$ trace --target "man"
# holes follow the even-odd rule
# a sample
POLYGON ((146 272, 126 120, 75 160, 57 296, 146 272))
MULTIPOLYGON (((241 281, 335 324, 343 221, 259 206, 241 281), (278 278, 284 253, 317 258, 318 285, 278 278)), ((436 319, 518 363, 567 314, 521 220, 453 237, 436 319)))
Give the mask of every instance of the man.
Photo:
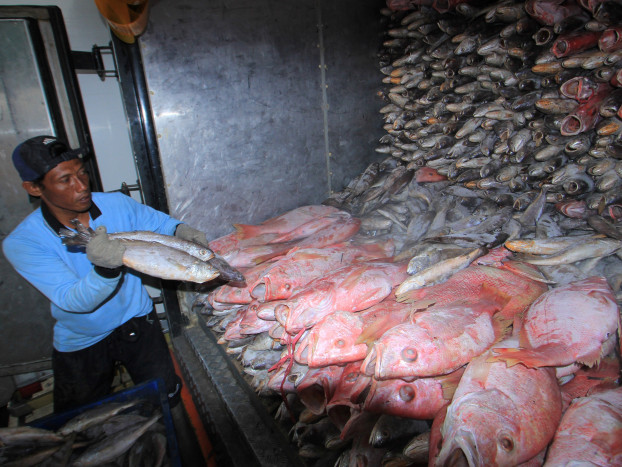
POLYGON ((179 402, 181 382, 175 371, 152 301, 135 271, 121 267, 125 247, 117 240, 110 240, 105 232, 144 230, 175 236, 207 246, 207 240, 204 234, 163 213, 136 202, 129 197, 118 193, 91 193, 88 174, 83 164, 84 153, 80 150, 72 150, 63 142, 52 136, 38 136, 21 143, 13 152, 13 162, 23 182, 22 186, 30 195, 41 199, 41 206, 24 219, 3 241, 3 252, 15 269, 50 300, 52 314, 56 321, 53 334, 54 410, 60 412, 97 400, 110 392, 116 362, 122 362, 135 384, 158 377, 164 380, 171 408, 179 402), (60 227, 74 228, 70 220, 77 218, 84 225, 95 229, 96 233, 84 252, 66 247, 59 236, 60 227))

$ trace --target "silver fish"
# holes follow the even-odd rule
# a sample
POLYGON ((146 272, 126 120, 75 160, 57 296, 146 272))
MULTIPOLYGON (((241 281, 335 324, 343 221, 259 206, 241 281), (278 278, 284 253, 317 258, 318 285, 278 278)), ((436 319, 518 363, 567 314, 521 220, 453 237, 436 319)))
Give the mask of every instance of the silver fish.
POLYGON ((56 431, 61 435, 66 436, 75 432, 80 432, 85 430, 92 426, 100 424, 117 414, 127 409, 135 406, 143 401, 136 399, 123 402, 111 402, 86 411, 69 420, 56 431))
MULTIPOLYGON (((221 274, 216 267, 205 261, 201 260, 187 251, 179 249, 162 243, 139 240, 132 240, 118 237, 119 241, 126 247, 123 256, 123 265, 142 273, 164 279, 203 283, 214 279, 221 274)), ((92 234, 85 229, 78 233, 65 229, 61 229, 61 236, 65 245, 86 245, 90 239, 92 234)))
POLYGON ((90 446, 74 461, 73 465, 77 467, 87 467, 101 465, 113 460, 131 448, 135 441, 157 422, 161 415, 159 413, 154 415, 147 421, 138 428, 130 427, 102 440, 90 446))
POLYGON ((607 238, 599 238, 588 240, 575 247, 571 247, 556 255, 537 258, 531 257, 521 259, 524 261, 536 265, 546 265, 550 266, 554 265, 575 263, 582 260, 592 258, 604 257, 614 253, 622 247, 622 242, 618 240, 607 238))
POLYGON ((422 287, 432 285, 443 281, 449 278, 456 272, 468 266, 473 261, 487 252, 486 248, 481 247, 473 250, 469 253, 442 261, 412 276, 401 283, 396 290, 395 294, 398 299, 408 291, 418 289, 422 287))

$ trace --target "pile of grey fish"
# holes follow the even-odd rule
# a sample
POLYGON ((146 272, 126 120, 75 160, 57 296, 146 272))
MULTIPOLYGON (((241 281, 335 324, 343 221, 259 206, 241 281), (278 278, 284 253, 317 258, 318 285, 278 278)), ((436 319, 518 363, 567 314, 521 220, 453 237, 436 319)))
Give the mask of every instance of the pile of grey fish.
POLYGON ((619 116, 622 94, 616 76, 622 76, 622 43, 619 39, 618 14, 613 12, 611 2, 595 2, 592 13, 576 5, 572 16, 557 15, 554 22, 538 9, 561 7, 557 2, 501 2, 478 8, 462 2, 452 11, 443 13, 424 5, 408 11, 383 10, 388 36, 379 55, 381 70, 388 89, 379 93, 388 103, 381 110, 386 132, 375 151, 389 155, 384 161, 374 162, 342 191, 331 195, 325 202, 362 218, 361 230, 372 236, 394 238, 401 259, 434 253, 431 264, 465 247, 494 246, 516 239, 534 239, 534 244, 519 243, 514 249, 524 260, 540 266, 551 281, 563 283, 604 272, 614 290, 619 293, 622 269, 617 255, 622 237, 618 223, 622 217, 622 120, 619 116), (538 244, 542 238, 600 234, 606 238, 562 243, 550 250, 538 244), (561 124, 577 118, 585 120, 576 133, 561 124), (567 49, 561 58, 554 54, 562 41, 567 49), (618 40, 614 45, 604 39, 610 31, 618 40), (584 94, 570 98, 572 88, 584 94), (585 35, 595 36, 586 46, 585 35))
POLYGON ((110 402, 85 411, 71 419, 55 430, 25 426, 0 428, 0 464, 7 466, 71 466, 82 467, 106 465, 131 466, 165 466, 171 464, 167 449, 166 429, 161 420, 162 414, 161 410, 142 400, 136 399, 125 402, 110 402))

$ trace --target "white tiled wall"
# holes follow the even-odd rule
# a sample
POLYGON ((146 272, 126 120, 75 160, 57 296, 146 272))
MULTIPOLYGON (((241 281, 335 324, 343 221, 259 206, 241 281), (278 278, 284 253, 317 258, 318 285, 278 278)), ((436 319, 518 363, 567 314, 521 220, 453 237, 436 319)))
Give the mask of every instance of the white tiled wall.
MULTIPOLYGON (((136 184, 137 176, 130 144, 127 122, 122 105, 119 84, 115 78, 107 78, 102 82, 97 74, 79 74, 78 79, 103 185, 104 191, 119 189, 122 183, 136 184)), ((111 40, 108 26, 100 15, 93 0, 41 0, 24 2, 23 5, 54 5, 61 9, 67 31, 71 49, 75 51, 91 51, 93 45, 107 46, 111 40)), ((16 0, 0 0, 0 5, 20 5, 16 0)), ((106 63, 112 65, 112 60, 104 56, 106 63)), ((138 196, 133 193, 133 197, 139 201, 138 196)))

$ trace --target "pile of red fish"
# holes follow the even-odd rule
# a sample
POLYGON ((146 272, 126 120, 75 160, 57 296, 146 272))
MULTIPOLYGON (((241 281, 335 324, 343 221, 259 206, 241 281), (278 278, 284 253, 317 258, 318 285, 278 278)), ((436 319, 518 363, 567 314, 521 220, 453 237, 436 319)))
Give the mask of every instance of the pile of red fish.
POLYGON ((421 462, 440 465, 543 465, 564 465, 570 460, 588 460, 598 465, 622 464, 622 390, 619 386, 620 362, 617 353, 619 311, 614 294, 604 277, 595 276, 551 289, 536 267, 513 259, 513 253, 501 246, 476 259, 440 283, 395 293, 408 277, 407 262, 394 262, 394 245, 366 241, 358 232, 360 220, 331 206, 304 206, 256 225, 236 225, 236 232, 211 242, 210 247, 233 266, 243 270, 246 280, 243 284, 226 283, 202 297, 206 308, 230 353, 237 354, 258 393, 282 395, 285 409, 293 415, 296 403, 303 403, 305 416, 293 427, 293 436, 308 458, 334 455, 338 465, 411 465, 421 462), (383 430, 377 425, 388 418, 419 423, 406 428, 412 442, 392 453, 386 441, 399 434, 397 428, 383 430), (300 440, 311 431, 311 421, 322 426, 324 447, 314 452, 300 440))

